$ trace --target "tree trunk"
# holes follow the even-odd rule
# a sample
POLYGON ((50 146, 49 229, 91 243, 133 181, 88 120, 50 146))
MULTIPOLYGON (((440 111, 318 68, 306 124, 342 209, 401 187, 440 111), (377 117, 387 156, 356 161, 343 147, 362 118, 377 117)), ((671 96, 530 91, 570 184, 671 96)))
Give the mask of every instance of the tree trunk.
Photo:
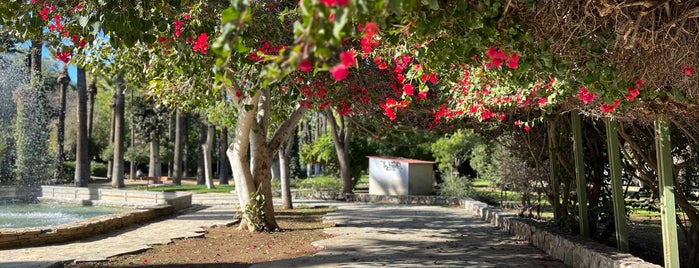
MULTIPOLYGON (((677 222, 682 226, 689 253, 688 262, 684 264, 688 267, 696 267, 699 262, 699 226, 695 223, 699 223, 699 210, 687 200, 682 193, 679 193, 674 196, 677 204, 685 214, 689 222, 689 226, 687 226, 680 221, 677 222)), ((674 180, 676 188, 674 189, 679 189, 680 186, 677 180, 674 180)))
POLYGON ((78 130, 76 140, 76 162, 74 183, 76 187, 87 187, 90 176, 88 149, 87 112, 87 88, 85 74, 85 70, 82 68, 77 68, 77 85, 78 101, 77 118, 78 130))
MULTIPOLYGON (((129 178, 133 180, 137 178, 136 174, 138 168, 135 161, 130 161, 129 178)), ((135 131, 134 127, 130 127, 130 146, 132 149, 135 148, 135 131)), ((133 102, 134 104, 133 95, 133 89, 131 89, 130 92, 130 104, 131 110, 133 111, 133 102)), ((133 124, 134 120, 134 116, 132 112, 130 120, 131 124, 133 124)), ((113 139, 113 133, 112 135, 112 141, 113 139)), ((114 123, 111 124, 114 125, 114 123)))
POLYGON ((115 109, 114 138, 114 145, 113 164, 111 186, 114 188, 119 188, 124 187, 124 141, 124 106, 125 101, 124 99, 125 83, 123 79, 123 74, 119 73, 117 80, 116 102, 115 109))
MULTIPOLYGON (((269 102, 269 89, 256 92, 254 96, 246 98, 244 102, 238 98, 234 99, 238 113, 234 142, 230 145, 227 153, 230 159, 240 206, 243 213, 239 229, 252 231, 275 230, 279 228, 275 218, 272 200, 271 178, 270 169, 272 156, 276 154, 283 143, 293 131, 296 125, 307 109, 300 106, 277 127, 275 132, 268 141, 267 136, 267 125, 269 114, 268 108, 269 102), (248 161, 248 148, 250 148, 251 157, 248 161), (251 202, 251 196, 256 198, 251 202)), ((233 96, 236 92, 228 92, 233 96)))
POLYGON ((205 124, 202 120, 206 120, 200 117, 199 126, 199 130, 197 154, 197 174, 196 172, 197 180, 197 185, 205 185, 206 181, 205 175, 203 146, 206 142, 207 134, 207 128, 205 124))
POLYGON ((208 190, 214 188, 212 167, 213 161, 210 159, 212 158, 213 144, 215 130, 215 126, 211 123, 207 123, 206 139, 204 144, 202 144, 202 148, 205 176, 205 182, 208 190))
MULTIPOLYGON (((302 138, 301 136, 304 145, 308 145, 312 143, 311 127, 310 126, 309 120, 305 120, 301 125, 302 125, 302 134, 303 132, 302 138)), ((306 177, 310 177, 313 175, 312 172, 312 164, 308 163, 305 164, 306 177)))
POLYGON ((177 108, 175 118, 175 134, 174 141, 173 164, 173 185, 181 185, 182 173, 182 127, 183 120, 182 111, 177 108))
POLYGON ((336 152, 340 168, 341 177, 343 181, 343 194, 352 194, 354 185, 350 170, 350 165, 349 148, 351 140, 351 133, 350 123, 345 121, 343 117, 340 117, 340 124, 338 125, 335 119, 331 108, 326 107, 325 112, 328 124, 330 128, 331 135, 336 152))
POLYGON ((182 139, 183 145, 182 160, 183 164, 182 167, 182 171, 183 177, 190 177, 188 166, 189 167, 190 156, 189 141, 190 126, 189 119, 190 118, 188 114, 183 114, 183 127, 182 125, 183 131, 183 135, 182 139))
POLYGON ((70 81, 67 71, 67 65, 64 65, 59 74, 58 81, 59 85, 59 89, 60 101, 58 114, 57 135, 56 167, 54 175, 54 181, 57 183, 64 183, 65 178, 63 166, 64 162, 64 151, 65 129, 66 96, 67 87, 70 81))
POLYGON ((42 57, 43 39, 39 37, 35 40, 31 40, 31 48, 29 52, 29 67, 30 71, 31 79, 36 79, 41 76, 42 68, 42 57))
MULTIPOLYGON (((245 102, 238 105, 238 117, 234 134, 234 139, 233 143, 229 145, 227 152, 229 158, 236 190, 239 200, 239 205, 243 211, 250 201, 251 192, 256 190, 254 185, 248 157, 248 150, 250 146, 250 130, 256 115, 251 111, 245 109, 245 105, 256 105, 259 99, 260 93, 258 93, 245 102)), ((241 223, 241 228, 245 227, 241 223)))
POLYGON ((89 139, 92 139, 93 135, 93 125, 94 109, 95 97, 97 93, 96 80, 93 78, 87 89, 88 105, 88 116, 87 120, 88 136, 89 139))
POLYGON ((289 156, 293 147, 295 139, 295 130, 284 143, 278 153, 280 170, 281 191, 282 207, 285 209, 292 209, 293 207, 290 185, 290 179, 289 156))
MULTIPOLYGON (((113 95, 111 105, 110 103, 111 115, 111 121, 110 130, 109 145, 113 148, 114 145, 115 129, 116 116, 115 109, 117 101, 117 96, 116 91, 113 95)), ((109 159, 107 165, 107 177, 111 180, 112 177, 113 161, 112 159, 109 159)), ((135 177, 131 176, 132 180, 135 177)))
POLYGON ((271 168, 271 172, 272 180, 278 180, 280 177, 280 167, 279 158, 275 156, 273 159, 271 168))
POLYGON ((228 144, 228 127, 222 127, 221 130, 220 137, 218 145, 219 155, 219 172, 218 176, 219 180, 219 184, 229 185, 230 173, 231 173, 228 156, 227 157, 226 151, 228 144))
POLYGON ((149 167, 149 176, 153 177, 157 177, 161 176, 161 164, 159 146, 159 140, 160 138, 158 133, 154 131, 151 134, 150 148, 149 167))

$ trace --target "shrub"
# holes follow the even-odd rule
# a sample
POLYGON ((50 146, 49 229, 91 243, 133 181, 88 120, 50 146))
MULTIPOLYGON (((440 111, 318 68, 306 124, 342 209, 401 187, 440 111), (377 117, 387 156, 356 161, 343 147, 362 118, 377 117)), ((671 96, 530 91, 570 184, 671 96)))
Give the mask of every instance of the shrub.
POLYGON ((340 191, 342 188, 342 184, 343 184, 341 180, 330 176, 320 176, 304 179, 298 184, 299 188, 302 188, 318 190, 322 189, 335 190, 340 191))
POLYGON ((90 166, 91 168, 91 174, 92 176, 105 177, 107 176, 107 165, 104 163, 96 162, 92 161, 90 166))
POLYGON ((439 194, 444 196, 463 197, 469 196, 471 192, 470 187, 468 180, 464 177, 458 176, 452 172, 445 172, 445 173, 439 194))
POLYGON ((73 161, 64 161, 63 164, 63 168, 64 178, 66 183, 70 183, 74 182, 75 172, 75 162, 73 161))

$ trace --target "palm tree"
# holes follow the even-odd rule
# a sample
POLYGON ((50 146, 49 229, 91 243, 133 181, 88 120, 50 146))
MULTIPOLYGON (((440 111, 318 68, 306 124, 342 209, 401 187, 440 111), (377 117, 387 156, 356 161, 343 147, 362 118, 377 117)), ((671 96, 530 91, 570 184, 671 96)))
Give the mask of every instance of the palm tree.
POLYGON ((75 178, 74 182, 76 187, 87 187, 90 174, 89 164, 90 160, 88 154, 88 142, 87 119, 87 89, 85 71, 83 68, 77 68, 77 85, 78 103, 77 116, 78 130, 76 140, 76 157, 75 178))

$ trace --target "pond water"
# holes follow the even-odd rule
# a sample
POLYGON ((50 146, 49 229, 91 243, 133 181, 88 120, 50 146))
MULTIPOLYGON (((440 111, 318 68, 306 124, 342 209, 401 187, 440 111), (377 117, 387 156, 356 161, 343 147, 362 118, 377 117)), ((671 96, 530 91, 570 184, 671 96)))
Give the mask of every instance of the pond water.
POLYGON ((97 216, 128 211, 128 208, 107 207, 97 206, 84 206, 75 204, 55 203, 37 203, 33 204, 27 203, 12 203, 6 204, 0 203, 0 228, 10 228, 41 227, 54 226, 66 223, 78 221, 97 216))

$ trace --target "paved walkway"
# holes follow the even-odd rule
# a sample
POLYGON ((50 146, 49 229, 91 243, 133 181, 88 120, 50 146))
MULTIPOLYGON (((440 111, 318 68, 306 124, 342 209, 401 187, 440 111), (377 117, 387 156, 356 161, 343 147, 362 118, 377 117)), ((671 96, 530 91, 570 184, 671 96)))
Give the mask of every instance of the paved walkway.
POLYGON ((325 218, 336 223, 336 227, 325 229, 327 233, 335 234, 333 238, 315 242, 316 246, 323 248, 317 255, 254 265, 253 268, 272 267, 500 267, 567 267, 563 263, 548 256, 542 251, 522 241, 516 240, 510 235, 456 208, 447 208, 431 206, 381 205, 375 204, 351 204, 339 207, 336 212, 328 214, 325 218))
MULTIPOLYGON (((397 267, 419 266, 450 267, 566 267, 561 262, 551 259, 541 251, 498 230, 459 209, 430 206, 378 205, 317 201, 294 201, 311 205, 334 205, 338 207, 337 211, 328 215, 327 219, 336 223, 336 227, 331 228, 326 231, 335 234, 333 238, 316 242, 323 250, 313 256, 259 264, 252 267, 374 267, 378 266, 397 267)), ((57 263, 74 260, 81 261, 91 261, 104 260, 109 257, 148 249, 150 245, 169 243, 172 239, 201 236, 205 233, 202 227, 232 224, 231 216, 235 208, 235 203, 229 201, 234 195, 194 195, 193 203, 206 204, 210 207, 173 218, 134 227, 82 241, 68 244, 8 250, 0 250, 0 268, 15 267, 48 267, 57 263)))

